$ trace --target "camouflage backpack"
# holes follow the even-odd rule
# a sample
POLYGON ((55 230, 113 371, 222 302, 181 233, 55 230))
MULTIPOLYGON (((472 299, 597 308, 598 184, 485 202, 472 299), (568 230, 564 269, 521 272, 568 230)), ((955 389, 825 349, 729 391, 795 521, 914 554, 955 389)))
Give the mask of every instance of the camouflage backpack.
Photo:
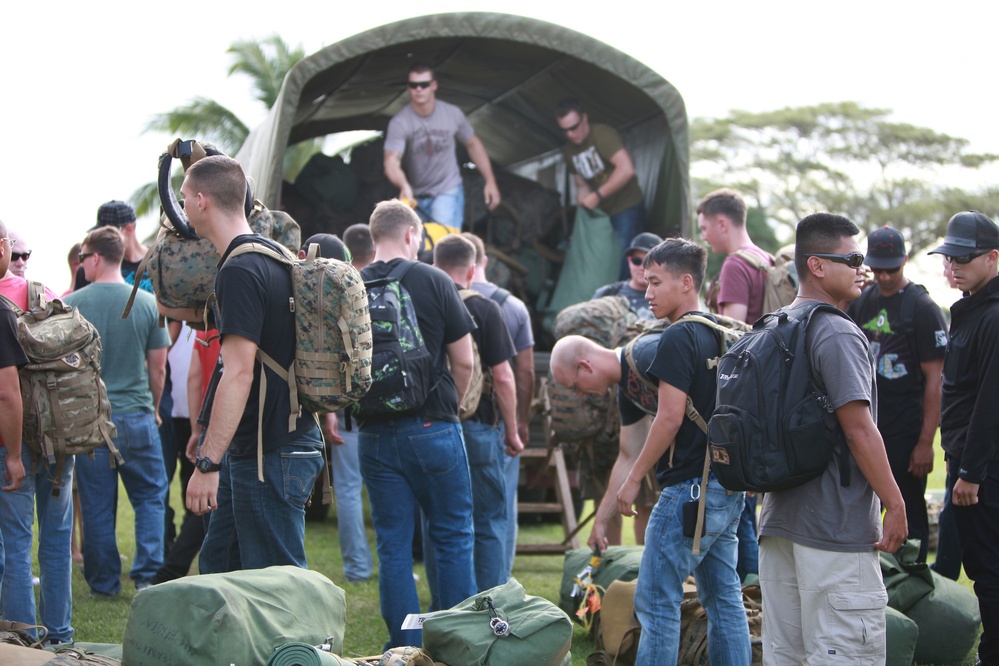
MULTIPOLYGON (((149 275, 161 314, 177 320, 184 320, 196 328, 211 328, 211 323, 206 320, 207 313, 205 306, 213 293, 219 255, 214 246, 206 239, 191 239, 178 232, 164 217, 155 241, 150 247, 137 272, 141 274, 144 269, 149 275)), ((252 209, 247 219, 252 230, 264 237, 272 240, 295 252, 301 243, 301 234, 298 224, 285 212, 268 210, 259 200, 254 200, 252 209)), ((130 311, 136 288, 133 292, 122 316, 127 316, 130 311)))
MULTIPOLYGON (((471 380, 468 388, 459 406, 459 420, 465 420, 475 415, 483 394, 491 395, 491 373, 483 368, 481 358, 473 335, 472 340, 473 370, 471 380)), ((463 302, 470 298, 482 296, 477 292, 471 289, 458 289, 463 302)))
POLYGON ((53 483, 53 495, 58 495, 63 462, 66 456, 82 454, 93 457, 93 450, 106 445, 111 453, 111 465, 122 464, 123 460, 111 439, 118 433, 111 419, 111 408, 104 383, 100 376, 102 348, 99 332, 76 309, 57 300, 46 301, 43 285, 29 281, 28 312, 23 311, 6 297, 17 317, 18 340, 30 362, 19 371, 23 410, 23 439, 39 459, 58 466, 53 483))
POLYGON ((432 358, 423 338, 410 294, 401 282, 406 273, 419 262, 402 260, 386 277, 365 281, 370 309, 372 340, 372 389, 355 405, 354 414, 362 421, 378 417, 393 417, 416 413, 424 404, 437 379, 432 358))
MULTIPOLYGON (((271 357, 258 348, 257 355, 261 362, 289 384, 292 416, 289 431, 295 430, 295 422, 303 409, 316 414, 332 412, 355 403, 366 393, 371 385, 372 332, 366 292, 358 271, 349 263, 317 256, 318 245, 311 245, 306 259, 299 259, 280 245, 261 242, 248 242, 238 246, 231 251, 225 262, 246 253, 260 253, 290 267, 292 294, 289 306, 295 317, 295 353, 292 365, 284 369, 271 357)), ((262 373, 260 395, 266 395, 266 373, 262 373)), ((258 440, 259 447, 258 456, 262 454, 262 440, 258 440)), ((258 431, 258 438, 262 438, 262 424, 258 431)), ((262 465, 258 471, 262 481, 262 465)))

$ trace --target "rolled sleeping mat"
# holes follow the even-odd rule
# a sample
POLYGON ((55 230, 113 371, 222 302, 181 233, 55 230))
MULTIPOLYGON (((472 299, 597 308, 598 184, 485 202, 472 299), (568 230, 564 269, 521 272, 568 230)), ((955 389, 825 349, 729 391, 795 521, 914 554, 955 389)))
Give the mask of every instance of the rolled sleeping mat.
POLYGON ((342 666, 354 663, 345 661, 330 652, 323 651, 311 645, 305 643, 293 642, 284 645, 276 649, 266 663, 266 666, 342 666))

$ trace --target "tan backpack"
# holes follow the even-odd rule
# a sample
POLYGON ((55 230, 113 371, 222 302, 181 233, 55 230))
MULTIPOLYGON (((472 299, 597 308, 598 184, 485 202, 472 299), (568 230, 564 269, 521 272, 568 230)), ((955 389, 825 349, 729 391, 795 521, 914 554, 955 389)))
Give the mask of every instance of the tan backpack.
MULTIPOLYGON (((459 420, 466 420, 475 415, 483 395, 491 396, 492 392, 491 385, 491 373, 489 369, 483 368, 479 351, 473 335, 472 338, 473 371, 470 384, 459 406, 459 420)), ((474 297, 482 297, 477 291, 470 289, 458 289, 463 302, 474 297)))
POLYGON ((794 301, 797 295, 798 280, 794 268, 794 253, 793 246, 788 246, 780 250, 776 256, 767 254, 768 261, 755 252, 744 250, 737 250, 734 255, 740 257, 757 270, 766 272, 767 278, 764 284, 763 313, 771 313, 782 307, 789 305, 794 301))
POLYGON ((30 363, 19 371, 23 408, 22 436, 38 459, 58 467, 53 483, 53 495, 58 495, 63 462, 66 456, 84 454, 93 458, 93 450, 106 445, 112 454, 110 460, 112 467, 124 461, 111 440, 118 433, 111 419, 111 409, 105 385, 100 376, 102 346, 98 331, 78 310, 58 300, 46 300, 42 284, 29 281, 28 312, 23 311, 14 303, 4 297, 16 314, 18 339, 30 363))

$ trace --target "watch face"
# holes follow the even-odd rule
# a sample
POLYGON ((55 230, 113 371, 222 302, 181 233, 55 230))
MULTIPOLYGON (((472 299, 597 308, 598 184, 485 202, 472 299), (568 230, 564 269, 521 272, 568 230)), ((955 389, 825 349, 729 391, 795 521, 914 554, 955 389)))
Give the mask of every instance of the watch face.
POLYGON ((207 457, 197 458, 196 466, 201 472, 206 473, 217 471, 220 469, 220 465, 213 462, 207 457))

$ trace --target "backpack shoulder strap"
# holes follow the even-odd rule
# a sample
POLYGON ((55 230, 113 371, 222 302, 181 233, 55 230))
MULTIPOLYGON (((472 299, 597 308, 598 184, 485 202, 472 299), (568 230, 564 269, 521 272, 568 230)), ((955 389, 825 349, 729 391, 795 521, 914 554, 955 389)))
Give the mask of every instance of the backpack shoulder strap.
POLYGON ((0 299, 7 303, 12 310, 18 318, 24 315, 25 313, 13 300, 2 294, 0 294, 0 299))
POLYGON ((478 292, 472 289, 459 289, 459 294, 461 297, 463 302, 475 297, 481 297, 482 295, 478 292))
POLYGON ((731 254, 744 260, 757 270, 764 270, 768 271, 774 267, 775 261, 774 256, 767 253, 767 259, 755 252, 740 249, 731 254))
POLYGON ((42 283, 35 281, 28 281, 28 301, 27 305, 29 310, 39 309, 40 310, 44 309, 47 299, 45 293, 45 288, 42 283))
POLYGON ((900 314, 903 327, 903 331, 907 336, 914 332, 914 323, 916 306, 920 296, 928 293, 927 289, 921 284, 910 282, 910 284, 904 289, 900 308, 900 314))
POLYGON ((300 261, 292 253, 282 246, 277 246, 283 251, 280 251, 270 245, 255 241, 251 241, 242 244, 233 249, 227 257, 223 266, 235 257, 252 252, 265 255, 281 263, 291 266, 300 261))
POLYGON ((501 287, 497 287, 490 297, 494 301, 499 305, 502 306, 505 301, 511 296, 511 292, 501 287))

